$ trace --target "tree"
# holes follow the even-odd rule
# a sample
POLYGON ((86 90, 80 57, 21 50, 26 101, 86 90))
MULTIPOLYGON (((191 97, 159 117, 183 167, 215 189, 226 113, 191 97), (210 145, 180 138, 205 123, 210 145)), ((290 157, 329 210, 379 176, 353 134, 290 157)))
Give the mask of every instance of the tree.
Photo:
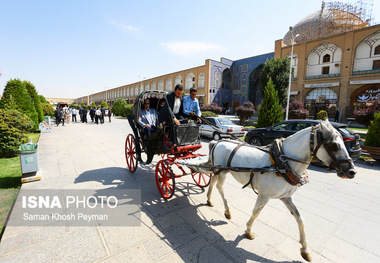
POLYGON ((209 105, 206 105, 201 108, 201 111, 209 111, 213 112, 217 114, 220 114, 222 110, 222 108, 218 106, 218 104, 214 102, 209 105))
POLYGON ((246 126, 245 125, 245 120, 249 118, 250 116, 254 115, 255 111, 253 103, 249 101, 245 102, 239 106, 235 109, 235 113, 240 119, 240 125, 246 126))
POLYGON ((7 83, 3 92, 3 95, 0 101, 0 109, 17 110, 25 114, 30 117, 33 121, 35 125, 34 124, 34 129, 37 130, 39 122, 38 121, 38 116, 34 106, 34 104, 27 90, 21 80, 17 79, 10 79, 7 83))
POLYGON ((290 59, 286 58, 282 59, 283 58, 271 58, 273 59, 267 60, 259 77, 259 82, 261 94, 264 94, 269 78, 271 78, 274 86, 278 93, 279 99, 281 105, 286 105, 287 101, 287 95, 288 91, 289 79, 290 59))
POLYGON ((49 103, 43 95, 38 95, 39 98, 41 103, 49 103))
POLYGON ((283 111, 278 97, 278 93, 274 86, 271 78, 270 77, 264 92, 264 96, 260 105, 259 110, 258 119, 256 127, 267 127, 279 122, 283 119, 283 111))
POLYGON ((108 106, 107 102, 103 101, 102 103, 101 101, 101 107, 105 108, 109 108, 109 104, 108 106))
POLYGON ((116 100, 112 108, 112 114, 113 112, 115 116, 126 116, 125 114, 125 110, 124 110, 127 104, 125 100, 120 98, 116 100))
POLYGON ((38 121, 39 123, 43 121, 44 121, 44 117, 42 108, 39 96, 38 95, 35 86, 29 81, 24 81, 23 83, 27 90, 29 94, 32 99, 34 106, 38 116, 38 121))
POLYGON ((19 147, 22 143, 26 143, 28 141, 26 133, 32 131, 34 126, 34 122, 26 115, 16 110, 0 110, 0 158, 6 157, 7 158, 16 156, 18 153, 19 147))
POLYGON ((308 110, 304 108, 304 104, 302 102, 295 100, 294 100, 290 102, 289 107, 289 119, 305 119, 309 116, 309 112, 308 110))
POLYGON ((367 133, 366 138, 365 145, 367 146, 380 147, 380 113, 376 112, 374 114, 374 119, 372 120, 367 133))

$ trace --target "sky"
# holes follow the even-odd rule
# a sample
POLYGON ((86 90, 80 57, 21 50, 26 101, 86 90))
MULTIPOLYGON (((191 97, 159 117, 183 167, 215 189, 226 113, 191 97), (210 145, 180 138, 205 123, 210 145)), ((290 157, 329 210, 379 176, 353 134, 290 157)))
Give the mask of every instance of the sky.
MULTIPOLYGON (((27 80, 34 84, 38 93, 48 98, 75 98, 174 72, 204 65, 206 59, 218 60, 222 57, 234 60, 274 52, 274 42, 283 37, 291 26, 296 24, 305 17, 321 8, 321 0, 198 0, 187 1, 175 0, 4 0, 0 0, 0 95, 10 79, 27 80)), ((373 0, 372 15, 376 24, 380 24, 380 0, 373 0)), ((340 0, 344 3, 352 3, 357 1, 340 0)))

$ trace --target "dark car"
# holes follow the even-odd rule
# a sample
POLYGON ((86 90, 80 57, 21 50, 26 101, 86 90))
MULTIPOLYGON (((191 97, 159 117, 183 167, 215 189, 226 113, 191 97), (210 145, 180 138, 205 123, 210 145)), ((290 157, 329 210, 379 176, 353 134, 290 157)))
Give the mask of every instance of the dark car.
MULTIPOLYGON (((318 125, 320 121, 316 120, 289 120, 274 125, 267 128, 260 128, 254 129, 250 131, 246 134, 245 141, 253 145, 257 145, 258 146, 270 144, 273 141, 278 138, 285 138, 305 128, 318 125)), ((330 122, 333 127, 342 135, 345 145, 349 154, 353 160, 357 160, 361 156, 360 140, 360 136, 353 131, 345 124, 334 122, 330 122)))

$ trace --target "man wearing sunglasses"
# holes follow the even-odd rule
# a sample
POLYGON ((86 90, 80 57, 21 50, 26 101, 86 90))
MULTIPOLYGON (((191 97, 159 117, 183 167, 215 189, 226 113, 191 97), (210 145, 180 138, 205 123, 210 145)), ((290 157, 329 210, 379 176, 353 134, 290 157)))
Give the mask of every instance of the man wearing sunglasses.
POLYGON ((150 109, 150 102, 147 98, 144 102, 143 107, 145 108, 141 109, 139 118, 138 123, 143 129, 145 135, 146 133, 147 137, 148 138, 149 138, 151 134, 151 132, 156 130, 156 123, 157 115, 155 110, 154 109, 150 109))

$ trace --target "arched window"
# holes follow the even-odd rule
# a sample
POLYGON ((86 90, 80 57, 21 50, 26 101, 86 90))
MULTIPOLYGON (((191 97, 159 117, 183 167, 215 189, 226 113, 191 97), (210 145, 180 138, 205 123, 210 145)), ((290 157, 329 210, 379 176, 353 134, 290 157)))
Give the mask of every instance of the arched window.
POLYGON ((214 87, 216 88, 220 88, 220 76, 219 72, 215 72, 214 79, 214 87))
POLYGON ((376 46, 374 53, 374 55, 380 55, 380 45, 376 46))
POLYGON ((145 85, 145 91, 146 91, 150 90, 149 86, 149 82, 146 82, 145 85))
POLYGON ((171 77, 168 77, 165 82, 165 90, 168 91, 172 91, 172 82, 171 77))
POLYGON ((186 75, 185 82, 185 90, 189 90, 190 88, 195 87, 195 75, 191 72, 190 72, 186 75))
POLYGON ((175 78, 174 88, 177 84, 182 84, 182 76, 181 75, 177 75, 175 78))
POLYGON ((164 84, 162 79, 161 78, 158 82, 158 89, 159 91, 163 91, 164 89, 164 84))
POLYGON ((198 77, 198 89, 204 89, 205 87, 205 76, 203 72, 199 74, 198 77))
POLYGON ((154 79, 151 84, 151 88, 152 90, 156 90, 156 82, 154 79))
POLYGON ((328 54, 327 54, 323 56, 323 63, 330 62, 331 56, 328 54))

